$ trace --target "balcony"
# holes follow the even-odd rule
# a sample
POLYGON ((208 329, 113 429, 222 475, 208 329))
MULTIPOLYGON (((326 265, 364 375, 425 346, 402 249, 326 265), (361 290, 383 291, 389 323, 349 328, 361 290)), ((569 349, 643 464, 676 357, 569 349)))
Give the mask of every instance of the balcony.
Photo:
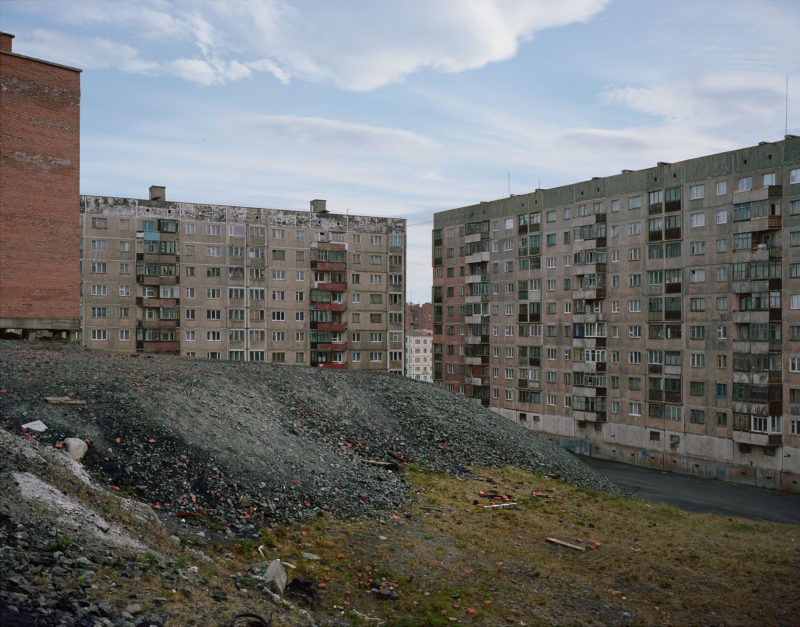
POLYGON ((470 335, 465 336, 465 340, 467 344, 479 344, 484 343, 489 344, 489 335, 478 336, 470 335))
POLYGON ((174 353, 178 352, 178 343, 175 341, 142 341, 137 343, 137 348, 146 353, 174 353))
POLYGON ((488 275, 484 274, 477 274, 473 275, 469 275, 465 276, 465 283, 479 283, 488 281, 488 275))
POLYGON ((341 292, 346 291, 346 283, 324 283, 320 282, 315 284, 315 288, 317 289, 337 292, 341 292))
POLYGON ((346 309, 346 305, 343 303, 330 303, 316 302, 314 308, 319 311, 344 312, 346 309))
POLYGON ((137 323, 137 327, 148 329, 175 329, 179 326, 177 319, 171 319, 167 320, 143 320, 137 323))
POLYGON ((480 315, 469 315, 471 316, 466 316, 464 319, 466 324, 480 324, 482 320, 482 316, 480 315))
POLYGON ((343 323, 317 323, 317 330, 319 331, 340 332, 344 332, 346 329, 346 325, 343 323))
POLYGON ((575 420, 595 423, 599 423, 606 422, 606 412, 580 411, 576 410, 572 409, 572 416, 575 420))
POLYGON ((322 271, 333 271, 342 272, 346 270, 346 263, 334 263, 318 261, 311 260, 311 268, 322 271))
POLYGON ((489 362, 489 356, 465 356, 465 364, 470 365, 476 366, 483 365, 487 365, 489 362))
POLYGON ((747 444, 764 447, 782 446, 782 435, 778 433, 769 434, 767 433, 759 433, 747 431, 743 431, 733 430, 733 438, 734 442, 747 444))
POLYGON ((465 261, 467 264, 480 263, 489 261, 490 257, 490 253, 488 252, 480 252, 474 253, 465 257, 465 261))
POLYGON ((160 276, 137 274, 136 279, 137 284, 148 285, 174 285, 179 283, 180 281, 179 277, 174 275, 160 276))

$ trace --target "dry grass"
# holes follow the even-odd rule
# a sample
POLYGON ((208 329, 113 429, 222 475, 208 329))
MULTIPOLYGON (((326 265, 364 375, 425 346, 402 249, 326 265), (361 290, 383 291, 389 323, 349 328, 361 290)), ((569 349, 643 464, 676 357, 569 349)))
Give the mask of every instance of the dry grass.
MULTIPOLYGON (((305 537, 292 530, 285 536, 282 551, 301 546, 322 556, 326 565, 302 564, 303 574, 320 580, 328 576, 322 607, 331 621, 350 608, 397 625, 472 623, 481 624, 561 622, 663 624, 725 623, 730 624, 797 624, 800 617, 800 527, 686 513, 670 506, 592 492, 511 469, 490 475, 495 479, 463 481, 430 473, 408 473, 419 492, 409 518, 402 514, 381 524, 373 521, 346 524, 325 520, 305 528, 305 537), (401 597, 393 602, 368 594, 370 580, 395 583, 401 597), (480 506, 492 502, 479 491, 509 494, 519 504, 513 509, 487 510, 480 506), (602 546, 582 553, 546 542, 548 536, 587 546, 592 539, 602 546), (550 497, 532 496, 537 491, 550 497)), ((363 620, 353 614, 353 624, 363 620)))
POLYGON ((248 565, 279 557, 297 567, 288 571, 289 577, 310 577, 321 585, 322 601, 314 616, 319 624, 377 624, 376 618, 390 625, 513 624, 569 623, 574 624, 800 624, 800 527, 686 513, 670 506, 592 492, 512 469, 484 473, 484 478, 464 481, 433 473, 408 471, 407 478, 417 489, 415 500, 404 511, 387 514, 382 521, 347 522, 325 517, 306 525, 287 526, 264 532, 265 558, 257 552, 258 542, 204 547, 212 561, 205 561, 187 547, 159 542, 167 559, 199 567, 192 585, 169 583, 147 571, 147 557, 139 558, 145 572, 126 586, 140 591, 140 600, 164 596, 172 625, 223 625, 235 613, 249 611, 268 616, 274 608, 278 625, 308 624, 303 615, 276 607, 254 588, 257 582, 245 573, 248 565), (494 502, 480 491, 507 494, 519 504, 513 509, 485 510, 482 505, 494 502), (548 536, 587 547, 593 539, 602 546, 581 552, 546 542, 548 536), (371 589, 397 590, 397 600, 380 599, 371 589), (319 561, 303 559, 303 550, 322 557, 319 561))

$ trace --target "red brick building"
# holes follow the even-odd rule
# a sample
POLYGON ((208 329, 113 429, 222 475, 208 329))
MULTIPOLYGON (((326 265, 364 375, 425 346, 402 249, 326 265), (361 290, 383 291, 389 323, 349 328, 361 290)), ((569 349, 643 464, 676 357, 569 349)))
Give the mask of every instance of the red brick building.
POLYGON ((412 303, 406 303, 406 330, 414 329, 419 330, 433 330, 432 317, 432 307, 431 303, 416 304, 412 303))
POLYGON ((80 233, 79 214, 80 100, 80 70, 12 53, 12 35, 0 32, 0 191, 0 329, 22 329, 27 333, 37 330, 76 331, 80 329, 80 233))

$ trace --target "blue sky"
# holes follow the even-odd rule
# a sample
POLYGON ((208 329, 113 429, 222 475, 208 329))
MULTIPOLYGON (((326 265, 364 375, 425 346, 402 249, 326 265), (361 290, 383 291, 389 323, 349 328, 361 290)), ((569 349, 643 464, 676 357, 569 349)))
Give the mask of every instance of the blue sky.
POLYGON ((310 198, 326 198, 331 211, 408 218, 408 299, 418 303, 430 299, 430 231, 433 212, 503 197, 510 191, 517 194, 614 173, 780 139, 784 133, 786 76, 789 80, 789 133, 800 134, 800 2, 793 0, 429 0, 383 1, 189 0, 0 0, 0 30, 14 34, 14 52, 82 68, 81 193, 145 197, 150 184, 165 185, 170 200, 306 210, 310 198))

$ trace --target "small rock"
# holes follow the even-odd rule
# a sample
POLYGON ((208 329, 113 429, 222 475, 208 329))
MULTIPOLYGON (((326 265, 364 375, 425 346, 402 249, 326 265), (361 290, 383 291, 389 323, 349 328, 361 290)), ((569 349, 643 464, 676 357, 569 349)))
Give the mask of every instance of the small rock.
POLYGON ((83 459, 83 458, 88 450, 88 446, 85 441, 77 438, 68 438, 64 440, 65 449, 63 449, 66 454, 73 459, 83 459))
POLYGON ((286 586, 287 578, 286 572, 281 563, 280 559, 275 559, 268 566, 263 578, 267 587, 273 592, 279 595, 283 593, 286 586))

